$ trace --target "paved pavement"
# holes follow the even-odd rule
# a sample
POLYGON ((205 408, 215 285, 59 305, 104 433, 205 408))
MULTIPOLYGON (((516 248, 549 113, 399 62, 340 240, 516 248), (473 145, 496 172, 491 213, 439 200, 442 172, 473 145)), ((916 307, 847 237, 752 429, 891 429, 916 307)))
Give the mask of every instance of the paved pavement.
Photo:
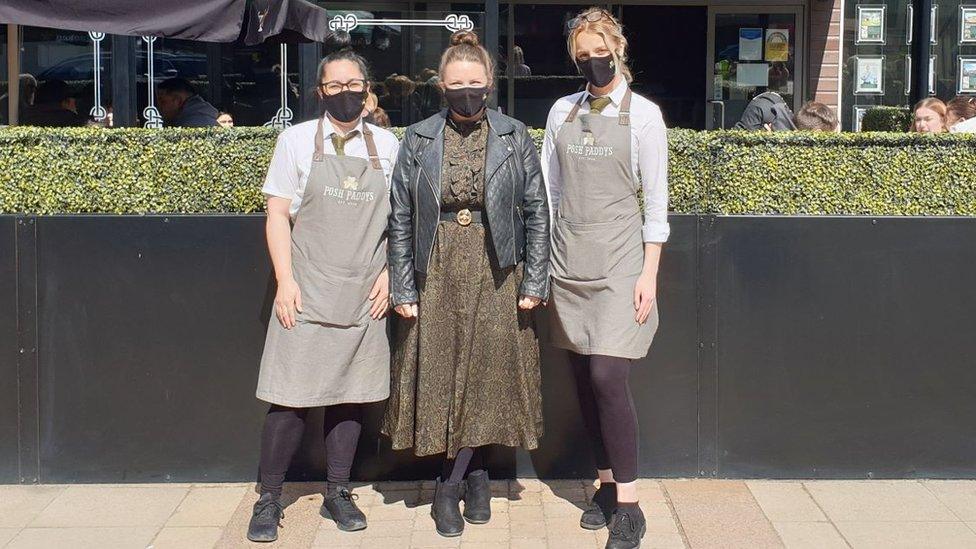
MULTIPOLYGON (((358 501, 370 519, 369 529, 358 533, 344 533, 318 515, 323 485, 315 483, 288 484, 284 495, 287 505, 279 541, 273 544, 249 544, 243 536, 256 495, 253 484, 80 485, 0 486, 0 548, 180 549, 258 547, 295 548, 365 547, 372 549, 419 547, 598 549, 604 545, 607 531, 589 532, 577 527, 581 507, 593 484, 582 481, 493 481, 493 520, 485 526, 467 525, 462 538, 443 538, 435 534, 429 512, 433 483, 381 483, 357 486, 358 501)), ((643 548, 875 548, 976 548, 976 481, 786 481, 640 480, 640 498, 649 525, 643 548)))

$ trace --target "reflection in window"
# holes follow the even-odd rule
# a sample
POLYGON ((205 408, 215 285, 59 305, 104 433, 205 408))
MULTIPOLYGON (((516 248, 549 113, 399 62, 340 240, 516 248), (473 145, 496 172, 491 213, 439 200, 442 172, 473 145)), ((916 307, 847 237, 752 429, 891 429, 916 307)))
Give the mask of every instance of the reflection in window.
POLYGON ((508 41, 513 47, 509 53, 505 79, 514 78, 514 115, 531 127, 544 127, 549 110, 554 102, 560 97, 582 90, 583 81, 566 51, 567 22, 584 8, 580 5, 514 5, 514 39, 508 41), (517 57, 521 50, 521 63, 517 57))
MULTIPOLYGON (((154 68, 156 84, 168 78, 180 77, 189 80, 199 94, 220 111, 231 114, 236 126, 261 126, 273 119, 281 106, 282 84, 281 76, 282 62, 281 49, 278 44, 268 43, 255 46, 245 46, 241 44, 211 44, 192 41, 158 38, 154 44, 154 68)), ((298 69, 298 47, 287 47, 287 66, 288 76, 285 86, 285 93, 288 105, 293 112, 297 112, 302 100, 300 91, 298 69)), ((143 110, 148 104, 149 97, 147 76, 148 70, 147 42, 139 39, 136 83, 140 118, 140 124, 145 122, 143 110)))
POLYGON ((81 126, 95 121, 92 117, 104 113, 108 115, 102 123, 108 124, 111 119, 111 37, 80 32, 34 27, 21 27, 23 32, 21 55, 22 86, 28 92, 21 97, 18 119, 21 125, 60 126, 81 126), (95 57, 95 39, 102 36, 98 48, 99 54, 97 64, 95 57), (36 91, 31 99, 30 89, 32 77, 37 83, 36 91))

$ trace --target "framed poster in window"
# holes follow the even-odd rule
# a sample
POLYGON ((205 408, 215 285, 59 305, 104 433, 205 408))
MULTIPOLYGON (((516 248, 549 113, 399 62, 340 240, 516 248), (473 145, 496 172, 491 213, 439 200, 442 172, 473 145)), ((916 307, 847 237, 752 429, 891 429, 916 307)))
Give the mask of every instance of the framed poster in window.
POLYGON ((929 69, 929 95, 935 95, 936 91, 936 68, 937 56, 934 55, 930 56, 929 69))
POLYGON ((972 43, 976 43, 976 6, 960 6, 960 44, 972 43))
POLYGON ((855 94, 870 95, 883 95, 884 91, 883 78, 884 56, 855 56, 855 94))
POLYGON ((885 44, 885 22, 886 6, 882 5, 858 5, 856 9, 857 11, 857 31, 855 39, 855 44, 885 44))
POLYGON ((930 42, 933 45, 938 43, 937 36, 937 28, 938 4, 932 6, 931 11, 930 34, 931 39, 930 42))
POLYGON ((967 57, 959 56, 959 63, 958 86, 958 93, 963 94, 976 94, 976 57, 967 57))

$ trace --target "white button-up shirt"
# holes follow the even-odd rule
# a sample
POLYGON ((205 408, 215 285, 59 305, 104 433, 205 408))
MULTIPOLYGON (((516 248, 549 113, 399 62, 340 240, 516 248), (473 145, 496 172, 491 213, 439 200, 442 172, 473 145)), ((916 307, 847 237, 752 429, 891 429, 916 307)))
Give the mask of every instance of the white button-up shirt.
MULTIPOLYGON (((644 218, 642 234, 644 242, 664 243, 667 239, 670 231, 667 219, 668 197, 667 183, 668 167, 668 146, 666 129, 660 109, 656 104, 638 94, 632 94, 630 115, 632 168, 636 182, 641 181, 644 197, 644 218)), ((551 109, 547 121, 542 154, 542 166, 550 201, 550 210, 553 214, 557 211, 561 192, 561 169, 555 149, 556 138, 569 113, 582 95, 589 95, 588 90, 560 98, 551 109)), ((629 85, 622 79, 609 95, 611 101, 600 114, 610 117, 618 117, 620 106, 629 85)), ((579 114, 589 113, 588 100, 580 106, 579 114)))
MULTIPOLYGON (((289 127, 279 134, 262 191, 266 196, 291 199, 290 214, 293 219, 301 205, 310 170, 315 149, 314 142, 318 120, 312 120, 289 127)), ((399 141, 393 133, 385 129, 369 124, 377 150, 381 166, 386 177, 388 190, 399 147, 399 141)), ((344 155, 368 159, 369 155, 362 132, 365 122, 361 122, 358 128, 360 133, 344 144, 344 155)), ((335 150, 331 137, 336 131, 327 116, 323 122, 324 150, 326 154, 335 154, 335 150)))

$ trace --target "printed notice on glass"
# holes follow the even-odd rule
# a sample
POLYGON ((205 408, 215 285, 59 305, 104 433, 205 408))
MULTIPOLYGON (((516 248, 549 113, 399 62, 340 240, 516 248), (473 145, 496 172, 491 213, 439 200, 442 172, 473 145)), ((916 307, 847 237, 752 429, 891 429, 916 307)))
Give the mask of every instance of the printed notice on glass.
POLYGON ((736 82, 739 87, 764 87, 768 86, 769 64, 765 63, 739 63, 736 69, 736 82))
POLYGON ((763 32, 762 28, 739 28, 739 60, 746 61, 762 61, 763 32))
POLYGON ((785 62, 789 60, 789 29, 767 29, 765 36, 765 60, 772 62, 785 62))

